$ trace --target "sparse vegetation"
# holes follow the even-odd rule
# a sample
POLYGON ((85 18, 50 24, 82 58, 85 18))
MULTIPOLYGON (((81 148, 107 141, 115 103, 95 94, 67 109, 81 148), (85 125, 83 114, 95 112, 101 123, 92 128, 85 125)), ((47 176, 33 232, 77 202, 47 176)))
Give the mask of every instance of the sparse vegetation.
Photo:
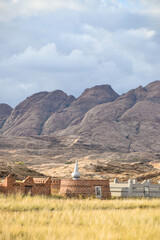
POLYGON ((15 164, 24 164, 23 161, 15 161, 15 164))
POLYGON ((87 199, 83 200, 79 199, 60 199, 48 197, 34 197, 18 195, 10 196, 0 195, 0 240, 49 240, 83 240, 98 239, 105 240, 149 240, 151 239, 158 240, 160 235, 160 199, 115 199, 107 200, 87 199))
POLYGON ((74 162, 71 161, 69 161, 64 164, 72 164, 74 162))

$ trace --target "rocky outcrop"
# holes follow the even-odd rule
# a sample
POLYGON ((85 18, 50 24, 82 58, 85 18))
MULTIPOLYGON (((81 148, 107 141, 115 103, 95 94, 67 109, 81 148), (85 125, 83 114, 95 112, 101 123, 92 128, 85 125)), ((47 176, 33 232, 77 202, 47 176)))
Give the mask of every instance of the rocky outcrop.
POLYGON ((35 94, 28 98, 17 106, 12 112, 12 113, 5 123, 1 132, 5 135, 28 136, 35 135, 40 135, 44 124, 47 119, 55 112, 57 111, 61 111, 69 106, 75 99, 73 96, 69 96, 63 92, 59 90, 51 92, 42 92, 35 94))
POLYGON ((6 120, 9 116, 11 113, 12 109, 9 105, 5 104, 0 104, 0 127, 1 129, 4 124, 6 120))
POLYGON ((117 174, 130 173, 130 175, 134 175, 135 176, 137 174, 147 173, 153 171, 154 169, 154 167, 148 163, 141 161, 143 162, 126 163, 121 163, 117 161, 110 161, 106 164, 102 163, 101 164, 93 165, 94 171, 97 172, 106 172, 108 174, 113 174, 111 173, 117 174))
POLYGON ((16 162, 11 161, 5 162, 1 160, 0 161, 0 178, 4 178, 8 176, 10 174, 16 178, 17 179, 22 180, 26 177, 28 176, 39 177, 43 177, 46 176, 42 174, 28 168, 27 167, 22 161, 14 161, 16 162))
POLYGON ((59 130, 64 129, 68 126, 70 125, 71 127, 81 122, 86 112, 94 107, 103 103, 111 102, 115 100, 118 96, 118 94, 112 89, 110 85, 102 85, 100 86, 96 86, 92 88, 88 89, 85 90, 82 95, 71 104, 68 108, 63 110, 64 111, 54 113, 45 123, 43 129, 42 133, 46 135, 51 134, 59 130))

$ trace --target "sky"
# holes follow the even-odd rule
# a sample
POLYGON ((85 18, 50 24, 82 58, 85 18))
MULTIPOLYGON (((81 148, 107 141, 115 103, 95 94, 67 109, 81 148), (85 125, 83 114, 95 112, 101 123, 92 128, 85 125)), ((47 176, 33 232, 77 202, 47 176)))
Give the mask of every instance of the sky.
POLYGON ((160 79, 160 0, 52 0, 0 0, 0 103, 6 103, 14 107, 21 101, 27 97, 37 92, 44 91, 53 91, 59 88, 70 95, 78 96, 87 88, 103 84, 110 84, 117 93, 121 94, 141 85, 144 86, 153 81, 160 79))

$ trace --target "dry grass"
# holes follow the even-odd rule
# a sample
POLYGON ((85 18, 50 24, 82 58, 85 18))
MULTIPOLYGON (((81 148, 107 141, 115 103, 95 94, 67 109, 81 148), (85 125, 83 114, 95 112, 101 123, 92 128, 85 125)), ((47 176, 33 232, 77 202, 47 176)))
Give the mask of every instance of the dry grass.
POLYGON ((4 197, 6 196, 0 194, 0 240, 58 240, 116 240, 160 240, 160 199, 124 199, 102 200, 104 201, 93 199, 80 200, 70 199, 60 199, 40 197, 30 197, 28 196, 24 197, 20 195, 4 197))

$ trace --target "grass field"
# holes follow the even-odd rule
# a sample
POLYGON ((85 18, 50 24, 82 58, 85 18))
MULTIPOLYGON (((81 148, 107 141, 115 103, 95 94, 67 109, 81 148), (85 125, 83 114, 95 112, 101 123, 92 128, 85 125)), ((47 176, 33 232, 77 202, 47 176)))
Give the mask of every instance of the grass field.
POLYGON ((68 199, 60 199, 52 198, 23 196, 19 195, 13 196, 8 196, 0 195, 0 240, 58 240, 98 240, 143 240, 160 240, 160 199, 122 199, 104 200, 88 199, 84 200, 68 199))

